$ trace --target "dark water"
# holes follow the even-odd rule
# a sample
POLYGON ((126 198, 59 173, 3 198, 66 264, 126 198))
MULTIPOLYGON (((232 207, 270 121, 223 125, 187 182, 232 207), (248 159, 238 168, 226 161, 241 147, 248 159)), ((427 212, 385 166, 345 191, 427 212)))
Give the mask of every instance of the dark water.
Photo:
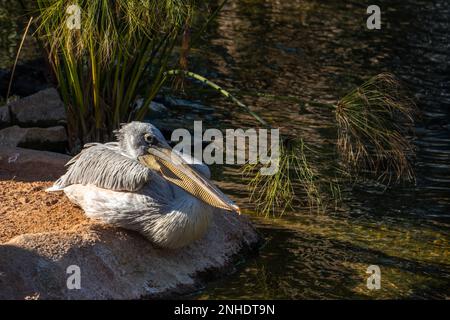
MULTIPOLYGON (((222 174, 224 181, 219 183, 225 191, 233 196, 252 218, 267 241, 258 256, 238 265, 234 274, 209 284, 202 290, 191 297, 200 299, 213 298, 285 298, 289 299, 326 298, 450 298, 450 30, 450 4, 447 0, 424 1, 377 1, 382 10, 382 30, 366 30, 366 7, 371 4, 364 1, 231 0, 200 45, 192 51, 191 69, 210 78, 227 88, 237 88, 243 92, 260 92, 333 102, 371 76, 385 71, 394 73, 409 86, 425 116, 417 128, 416 184, 396 186, 385 191, 376 186, 363 186, 344 194, 344 203, 337 209, 314 215, 308 209, 298 208, 277 219, 263 219, 254 215, 242 181, 233 168, 215 168, 215 173, 222 174), (381 270, 381 289, 371 291, 366 288, 366 270, 369 265, 378 265, 381 270)), ((298 104, 248 97, 242 99, 275 125, 287 128, 313 143, 333 143, 332 129, 333 117, 327 111, 319 109, 309 114, 301 114, 298 104)), ((208 106, 190 106, 173 110, 161 123, 170 123, 172 127, 184 126, 192 120, 204 120, 204 127, 248 127, 257 123, 217 95, 196 91, 195 87, 188 85, 189 98, 208 106)), ((0 52, 0 67, 9 66, 15 54, 15 44, 21 32, 13 17, 4 14, 0 6, 1 41, 0 52)))
MULTIPOLYGON (((290 95, 327 102, 334 101, 369 77, 384 71, 394 73, 408 85, 425 116, 417 128, 416 184, 397 186, 384 191, 372 186, 364 186, 345 194, 344 204, 339 209, 316 215, 300 208, 277 220, 253 219, 267 240, 259 256, 238 266, 235 274, 209 285, 193 297, 200 298, 450 298, 450 69, 450 3, 446 1, 404 1, 394 4, 390 1, 377 1, 382 10, 382 30, 366 30, 366 7, 372 3, 356 1, 278 1, 231 1, 220 15, 214 29, 201 47, 193 53, 196 71, 207 75, 227 88, 238 88, 243 91, 290 95), (381 289, 370 291, 366 285, 368 265, 378 265, 381 270, 381 289), (208 63, 201 62, 206 55, 208 63)), ((326 111, 318 109, 312 114, 300 115, 299 106, 291 103, 248 97, 244 101, 277 125, 289 128, 313 143, 329 141, 327 130, 334 120, 326 111)), ((252 120, 215 95, 208 103, 221 110, 217 116, 228 126, 247 128, 252 120)), ((230 182, 221 184, 227 192, 235 195, 242 206, 248 206, 248 201, 241 191, 244 187, 229 174, 230 182)), ((208 120, 206 112, 193 118, 208 120)))

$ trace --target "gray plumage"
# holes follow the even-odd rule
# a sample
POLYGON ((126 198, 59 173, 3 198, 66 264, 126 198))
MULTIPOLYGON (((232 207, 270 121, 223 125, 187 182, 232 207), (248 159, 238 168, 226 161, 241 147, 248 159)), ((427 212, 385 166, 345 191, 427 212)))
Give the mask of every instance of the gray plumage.
MULTIPOLYGON (((69 199, 80 206, 88 217, 100 221, 140 232, 151 241, 159 246, 169 248, 178 248, 189 244, 202 236, 206 231, 213 213, 221 210, 208 204, 194 196, 181 187, 167 180, 157 169, 147 167, 139 161, 140 157, 149 155, 150 149, 171 151, 170 147, 159 130, 149 123, 133 122, 123 126, 117 133, 118 142, 102 144, 97 143, 87 144, 81 152, 67 163, 68 171, 47 191, 54 191, 63 190, 69 199)), ((189 157, 177 154, 183 161, 199 172, 208 179, 210 175, 208 167, 189 157)), ((220 193, 221 198, 232 205, 232 201, 220 193)), ((190 172, 185 172, 188 177, 190 172)))
POLYGON ((133 192, 142 188, 145 184, 149 182, 152 175, 152 170, 144 166, 138 161, 122 153, 117 143, 100 144, 96 143, 86 145, 84 149, 76 156, 67 163, 68 169, 67 173, 57 180, 55 184, 58 187, 63 188, 73 184, 84 184, 82 185, 92 184, 101 188, 118 191, 128 191, 133 192))

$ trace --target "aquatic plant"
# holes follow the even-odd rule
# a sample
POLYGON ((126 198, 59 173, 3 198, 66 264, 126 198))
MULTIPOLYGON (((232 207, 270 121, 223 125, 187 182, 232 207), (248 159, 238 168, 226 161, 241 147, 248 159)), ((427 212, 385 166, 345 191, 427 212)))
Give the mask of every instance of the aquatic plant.
MULTIPOLYGON (((315 202, 318 207, 325 205, 322 200, 328 194, 330 199, 340 199, 340 183, 356 181, 363 177, 372 177, 388 186, 392 183, 414 180, 414 172, 412 167, 413 147, 411 140, 413 133, 414 121, 419 112, 413 100, 409 98, 407 92, 395 76, 388 73, 382 73, 371 78, 333 104, 300 100, 293 97, 284 97, 285 99, 300 102, 303 107, 318 107, 334 112, 335 120, 334 126, 337 128, 336 155, 341 161, 342 166, 333 168, 337 178, 331 182, 324 179, 312 179, 311 177, 320 176, 320 170, 315 174, 304 174, 313 171, 308 168, 312 162, 306 162, 305 149, 296 147, 294 152, 289 154, 295 163, 302 160, 301 165, 296 165, 304 175, 300 176, 295 172, 305 188, 310 202, 315 202)), ((282 212, 292 203, 295 193, 293 188, 285 188, 287 184, 276 184, 270 183, 271 177, 261 177, 255 176, 249 185, 253 192, 258 191, 260 198, 269 198, 278 195, 276 200, 267 201, 271 203, 282 203, 274 211, 282 212)), ((289 175, 289 171, 280 166, 281 171, 280 176, 289 175)), ((267 207, 263 207, 261 213, 267 215, 269 211, 267 207)), ((289 181, 290 177, 283 180, 289 181)))
MULTIPOLYGON (((326 178, 321 169, 314 165, 314 154, 323 152, 306 145, 301 137, 293 137, 285 133, 281 140, 279 168, 274 175, 262 175, 259 171, 261 164, 245 164, 241 170, 249 180, 250 197, 255 203, 256 211, 263 216, 281 215, 300 198, 306 199, 309 208, 321 211, 329 204, 340 200, 341 194, 340 183, 354 181, 365 176, 370 176, 387 185, 404 180, 409 181, 414 180, 414 172, 412 168, 413 147, 409 136, 413 133, 414 119, 419 113, 417 107, 400 82, 393 74, 383 73, 371 78, 333 104, 316 101, 306 101, 293 96, 280 96, 257 93, 253 95, 271 99, 292 101, 300 104, 303 110, 313 107, 322 108, 334 113, 337 132, 335 156, 340 158, 342 166, 336 165, 331 168, 335 175, 335 179, 326 178)), ((222 94, 255 118, 263 126, 268 128, 272 126, 228 91, 202 76, 191 72, 180 70, 167 71, 168 76, 181 74, 201 82, 222 94)))
POLYGON ((301 198, 307 201, 301 205, 309 207, 312 210, 319 210, 323 209, 323 194, 320 189, 320 177, 318 171, 311 167, 310 162, 307 158, 308 148, 302 139, 284 139, 280 146, 280 156, 278 170, 272 175, 262 175, 260 169, 261 165, 248 163, 242 167, 242 173, 250 179, 248 185, 250 192, 250 198, 255 204, 256 212, 266 216, 284 215, 285 211, 292 208, 295 201, 301 198))
POLYGON ((16 56, 11 73, 10 81, 9 81, 7 90, 5 98, 5 101, 8 101, 11 91, 12 82, 13 82, 15 72, 20 54, 23 47, 24 42, 29 29, 32 22, 33 18, 31 17, 28 22, 28 23, 26 27, 20 43, 18 49, 16 56))
POLYGON ((78 145, 90 141, 104 141, 109 139, 113 131, 123 122, 143 119, 151 102, 159 91, 164 81, 164 74, 168 69, 171 60, 175 47, 184 31, 189 27, 198 4, 196 0, 167 0, 163 1, 137 0, 100 0, 96 1, 82 0, 77 1, 57 0, 37 0, 37 8, 31 9, 31 15, 36 11, 38 23, 35 34, 45 48, 55 76, 58 87, 69 113, 69 132, 73 142, 78 140, 78 145), (66 8, 73 4, 78 5, 81 10, 81 29, 71 29, 66 26, 67 15, 66 8), (144 100, 138 108, 135 103, 140 98, 144 100))
POLYGON ((409 98, 406 92, 399 82, 392 74, 382 73, 368 80, 364 84, 347 94, 336 104, 335 113, 338 131, 337 147, 340 155, 351 170, 366 169, 376 174, 378 180, 383 181, 394 179, 398 181, 402 179, 411 180, 415 177, 409 157, 413 154, 413 147, 408 137, 412 132, 415 118, 419 113, 413 100, 409 98))

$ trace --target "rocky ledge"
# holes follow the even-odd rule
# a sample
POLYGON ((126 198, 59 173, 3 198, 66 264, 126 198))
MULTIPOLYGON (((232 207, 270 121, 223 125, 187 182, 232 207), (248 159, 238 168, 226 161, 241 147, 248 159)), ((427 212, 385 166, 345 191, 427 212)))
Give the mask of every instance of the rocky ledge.
POLYGON ((25 97, 11 101, 4 106, 0 106, 0 146, 18 147, 59 152, 66 152, 68 139, 65 126, 67 121, 66 110, 64 104, 55 88, 48 88, 46 89, 25 97))
POLYGON ((63 166, 68 157, 59 154, 11 147, 0 147, 0 254, 0 299, 133 299, 169 297, 190 292, 201 287, 206 278, 233 270, 233 260, 257 245, 259 238, 247 217, 230 213, 216 214, 206 236, 187 247, 177 250, 165 250, 155 247, 139 234, 97 223, 85 218, 81 210, 69 202, 63 194, 49 194, 44 191, 52 183, 46 179, 52 180, 64 170, 63 166), (71 276, 79 272, 80 276, 79 289, 71 276))

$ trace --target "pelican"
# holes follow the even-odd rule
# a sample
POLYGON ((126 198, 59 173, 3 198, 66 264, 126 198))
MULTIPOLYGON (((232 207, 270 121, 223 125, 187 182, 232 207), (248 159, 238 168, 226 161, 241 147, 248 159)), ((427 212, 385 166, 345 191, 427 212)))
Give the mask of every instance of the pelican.
POLYGON ((139 232, 159 247, 176 249, 185 246, 202 237, 206 231, 214 213, 223 210, 239 213, 239 208, 209 180, 210 172, 207 166, 188 156, 172 150, 160 131, 152 123, 132 122, 122 126, 116 133, 117 142, 86 144, 81 152, 70 160, 66 165, 68 169, 66 173, 58 179, 48 191, 63 191, 70 200, 82 208, 88 217, 106 223, 139 232))

